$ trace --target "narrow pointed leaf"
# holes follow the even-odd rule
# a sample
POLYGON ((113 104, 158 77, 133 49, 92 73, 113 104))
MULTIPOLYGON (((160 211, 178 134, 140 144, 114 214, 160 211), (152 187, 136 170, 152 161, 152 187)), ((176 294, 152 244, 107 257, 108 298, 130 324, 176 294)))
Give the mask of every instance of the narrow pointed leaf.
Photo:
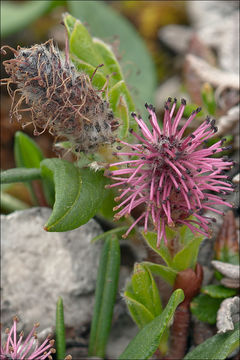
POLYGON ((61 360, 65 358, 66 354, 66 346, 65 331, 64 316, 64 312, 63 301, 61 297, 58 298, 56 309, 56 331, 55 329, 56 335, 56 352, 57 360, 61 360))
POLYGON ((204 342, 198 346, 184 357, 184 360, 225 360, 233 351, 239 347, 240 343, 239 323, 235 325, 235 329, 222 334, 218 334, 208 339, 204 342))
POLYGON ((129 291, 125 291, 124 296, 124 298, 128 307, 128 309, 134 321, 135 321, 139 328, 143 328, 143 327, 154 319, 153 315, 143 304, 136 300, 133 296, 129 291))
POLYGON ((183 301, 184 297, 183 291, 181 289, 177 289, 172 295, 167 305, 162 314, 157 317, 152 321, 145 326, 133 339, 129 344, 122 354, 120 355, 119 360, 123 360, 140 359, 142 360, 147 359, 154 354, 158 347, 160 343, 161 338, 164 332, 168 327, 172 319, 177 306, 183 301))
POLYGON ((40 163, 44 158, 44 157, 41 150, 35 142, 27 135, 20 131, 19 131, 15 133, 14 150, 14 155, 17 168, 18 167, 34 168, 38 168, 40 167, 40 163))
POLYGON ((103 247, 99 266, 95 297, 95 303, 90 335, 89 350, 89 356, 95 356, 104 357, 107 342, 111 327, 112 317, 118 284, 119 271, 120 267, 120 248, 118 238, 114 235, 110 235, 105 241, 103 247))
POLYGON ((1 184, 11 183, 16 182, 23 182, 32 180, 41 179, 41 173, 39 169, 33 168, 34 169, 26 168, 12 168, 14 169, 9 169, 1 172, 1 184))

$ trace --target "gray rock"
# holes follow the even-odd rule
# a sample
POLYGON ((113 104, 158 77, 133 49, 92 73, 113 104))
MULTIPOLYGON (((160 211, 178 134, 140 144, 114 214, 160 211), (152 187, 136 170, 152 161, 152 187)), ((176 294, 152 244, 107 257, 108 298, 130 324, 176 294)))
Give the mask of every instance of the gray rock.
POLYGON ((159 31, 158 34, 159 39, 165 43, 170 48, 177 53, 184 53, 188 50, 190 40, 193 34, 193 30, 190 27, 181 25, 173 24, 162 27, 159 31))
POLYGON ((78 331, 81 325, 91 320, 94 299, 94 295, 101 244, 100 242, 92 244, 91 239, 101 233, 101 227, 93 220, 75 230, 62 233, 48 233, 42 229, 51 212, 49 208, 33 208, 23 211, 18 211, 6 216, 1 216, 1 237, 2 241, 1 262, 2 268, 1 281, 2 293, 1 297, 2 305, 2 315, 1 320, 3 327, 10 326, 12 315, 18 314, 25 330, 30 330, 33 323, 39 321, 42 329, 54 325, 56 304, 58 297, 62 296, 64 304, 66 326, 73 327, 78 331))

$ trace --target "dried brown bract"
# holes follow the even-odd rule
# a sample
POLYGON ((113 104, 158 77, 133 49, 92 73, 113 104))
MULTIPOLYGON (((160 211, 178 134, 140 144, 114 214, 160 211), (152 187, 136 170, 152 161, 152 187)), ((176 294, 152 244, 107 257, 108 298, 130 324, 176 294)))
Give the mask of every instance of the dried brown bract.
POLYGON ((104 100, 101 95, 101 90, 97 91, 92 85, 92 79, 86 74, 77 72, 76 68, 69 60, 69 55, 64 59, 51 39, 40 45, 35 45, 30 48, 22 48, 18 46, 17 50, 13 49, 8 46, 3 46, 0 51, 5 54, 5 48, 9 48, 14 53, 14 58, 3 62, 6 72, 11 77, 1 80, 1 84, 6 84, 9 93, 12 98, 12 105, 10 115, 11 118, 15 117, 24 126, 28 125, 22 120, 21 112, 30 111, 32 115, 32 122, 34 126, 34 135, 40 135, 48 128, 50 133, 58 138, 62 138, 72 143, 74 151, 92 152, 96 150, 99 145, 114 142, 115 138, 113 132, 118 125, 113 113, 109 108, 108 102, 104 100), (14 92, 11 88, 9 84, 16 84, 17 88, 14 92))

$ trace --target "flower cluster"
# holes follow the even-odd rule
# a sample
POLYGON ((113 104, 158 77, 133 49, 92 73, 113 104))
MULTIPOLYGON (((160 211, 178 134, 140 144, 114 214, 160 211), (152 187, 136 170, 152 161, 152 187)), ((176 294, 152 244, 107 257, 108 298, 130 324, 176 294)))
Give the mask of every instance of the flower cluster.
POLYGON ((50 340, 50 336, 48 336, 44 342, 40 345, 39 345, 36 333, 36 329, 39 325, 39 323, 35 324, 34 325, 31 331, 23 342, 23 332, 20 333, 19 338, 17 338, 17 326, 18 318, 14 316, 13 321, 13 325, 11 329, 6 329, 7 339, 6 343, 3 347, 1 343, 1 350, 0 359, 5 360, 10 359, 15 360, 32 360, 36 359, 41 360, 48 359, 46 358, 52 359, 51 354, 56 352, 54 348, 53 349, 54 340, 50 340))
MULTIPOLYGON (((232 184, 227 181, 227 176, 223 173, 234 164, 225 157, 221 158, 211 156, 226 149, 223 146, 224 139, 208 147, 204 146, 206 141, 212 137, 216 132, 215 120, 211 120, 208 116, 203 123, 194 131, 188 135, 184 136, 185 131, 201 109, 197 108, 190 116, 182 127, 179 126, 187 102, 182 98, 181 104, 175 116, 174 115, 177 100, 169 98, 166 103, 162 128, 158 123, 154 107, 150 105, 145 105, 149 113, 149 121, 151 125, 151 129, 145 124, 141 117, 132 112, 132 115, 141 130, 141 135, 130 130, 137 140, 138 144, 129 144, 121 140, 121 144, 132 149, 114 153, 116 156, 128 158, 111 164, 111 166, 118 166, 122 168, 111 171, 107 170, 105 174, 117 182, 107 187, 119 187, 120 196, 114 199, 121 202, 114 210, 122 208, 114 217, 118 219, 131 213, 134 208, 144 205, 144 209, 127 231, 125 237, 141 219, 144 224, 144 231, 147 231, 149 222, 152 221, 157 232, 157 244, 159 247, 162 237, 167 244, 166 226, 187 225, 194 233, 198 232, 209 237, 209 224, 216 219, 203 215, 208 210, 221 214, 223 213, 212 206, 224 204, 231 207, 219 194, 227 194, 232 190, 232 184)), ((123 147, 118 146, 118 151, 123 147)))
POLYGON ((6 84, 9 92, 13 100, 10 116, 14 116, 24 125, 21 114, 26 111, 31 112, 35 135, 39 135, 48 128, 50 133, 58 138, 63 138, 72 143, 74 151, 93 152, 100 145, 114 142, 115 138, 113 131, 117 128, 118 123, 109 107, 108 101, 103 100, 100 94, 92 85, 92 79, 86 74, 77 72, 75 66, 70 62, 67 50, 65 60, 61 55, 57 47, 55 47, 52 40, 48 40, 45 44, 35 45, 30 48, 22 48, 19 46, 16 50, 8 46, 3 46, 0 51, 5 54, 5 48, 9 48, 14 54, 14 58, 3 62, 5 70, 10 77, 1 80, 2 84, 6 84), (13 92, 10 87, 11 83, 16 84, 18 88, 13 92), (15 100, 18 94, 21 95, 17 102, 15 100), (38 129, 43 129, 40 133, 38 129))

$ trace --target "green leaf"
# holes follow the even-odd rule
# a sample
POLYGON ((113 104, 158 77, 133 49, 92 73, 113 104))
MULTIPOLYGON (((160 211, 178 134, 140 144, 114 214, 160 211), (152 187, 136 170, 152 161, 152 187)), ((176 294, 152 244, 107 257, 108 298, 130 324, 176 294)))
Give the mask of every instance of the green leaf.
POLYGON ((152 321, 145 326, 131 341, 127 347, 121 355, 120 354, 119 360, 123 360, 140 359, 142 360, 147 359, 154 354, 158 347, 162 336, 165 331, 168 327, 172 319, 177 306, 182 302, 184 298, 184 294, 181 289, 177 289, 172 295, 167 305, 162 314, 158 316, 152 321))
POLYGON ((66 346, 65 331, 64 316, 64 312, 63 301, 61 297, 58 298, 56 309, 56 331, 55 329, 56 337, 56 350, 57 360, 61 360, 65 358, 66 354, 66 346))
POLYGON ((0 200, 1 205, 1 209, 3 209, 8 212, 12 212, 18 210, 23 210, 29 208, 30 206, 24 202, 18 199, 7 193, 1 191, 1 202, 0 200))
MULTIPOLYGON (((74 55, 78 58, 85 62, 91 65, 95 68, 99 65, 103 63, 103 58, 95 49, 92 38, 85 26, 84 26, 80 20, 74 18, 69 14, 64 15, 64 23, 66 27, 68 33, 69 39, 69 47, 70 53, 74 55)), ((103 72, 102 67, 98 72, 103 72)))
POLYGON ((89 347, 89 356, 95 356, 104 357, 107 342, 111 327, 112 317, 118 284, 119 271, 120 267, 120 248, 118 238, 112 234, 106 240, 103 247, 99 266, 95 297, 95 302, 92 322, 91 327, 89 347))
POLYGON ((235 329, 222 334, 218 334, 208 339, 204 342, 198 346, 192 351, 187 354, 184 358, 184 360, 224 360, 236 349, 239 347, 240 340, 239 327, 239 323, 235 325, 235 329))
POLYGON ((222 299, 234 296, 237 294, 237 290, 235 289, 226 288, 225 286, 221 285, 208 285, 201 288, 201 292, 213 298, 222 298, 222 299))
POLYGON ((11 34, 13 34, 22 29, 26 27, 32 23, 51 8, 53 2, 48 0, 43 1, 27 1, 23 3, 19 4, 14 3, 11 1, 3 1, 1 4, 1 36, 5 37, 11 34))
POLYGON ((57 232, 72 230, 88 222, 96 213, 101 205, 104 195, 105 178, 101 172, 94 172, 88 168, 84 169, 79 169, 71 163, 67 161, 53 158, 54 159, 46 159, 41 162, 41 166, 42 176, 48 179, 52 176, 55 186, 55 202, 53 207, 53 211, 45 226, 45 230, 50 231, 59 231, 57 232))
POLYGON ((175 280, 177 273, 177 271, 176 271, 171 268, 166 266, 153 263, 149 262, 143 262, 142 264, 148 268, 152 273, 154 275, 160 276, 163 279, 168 283, 171 285, 174 285, 175 280))
POLYGON ((131 282, 133 291, 134 293, 134 297, 141 303, 155 316, 159 315, 162 311, 162 307, 159 295, 158 289, 151 273, 148 268, 141 264, 136 263, 134 267, 134 271, 131 282))
POLYGON ((157 247, 157 234, 153 232, 148 232, 147 234, 143 233, 142 232, 143 236, 148 244, 156 253, 160 255, 168 266, 171 267, 172 263, 172 259, 168 249, 162 240, 159 247, 157 247))
POLYGON ((139 328, 143 328, 143 327, 154 319, 154 315, 141 303, 139 302, 135 299, 133 294, 129 291, 125 291, 124 293, 124 297, 130 313, 134 321, 135 321, 139 328))
POLYGON ((33 168, 34 169, 26 168, 12 168, 14 169, 9 169, 1 172, 0 177, 1 175, 1 184, 8 183, 19 182, 23 182, 32 180, 41 179, 41 173, 39 169, 33 168))
POLYGON ((108 94, 109 99, 110 107, 114 112, 115 116, 119 118, 120 126, 118 132, 119 137, 124 138, 128 135, 129 123, 134 130, 137 126, 135 121, 129 118, 131 112, 135 110, 135 107, 129 92, 124 81, 122 80, 115 85, 111 88, 108 94))
POLYGON ((113 77, 112 75, 110 81, 113 84, 123 79, 123 76, 118 62, 110 46, 100 39, 98 38, 93 38, 94 47, 97 52, 102 56, 104 64, 105 65, 107 66, 109 72, 109 76, 110 75, 114 73, 113 77))
MULTIPOLYGON (((122 16, 117 13, 108 5, 102 1, 68 1, 68 6, 69 10, 72 15, 89 24, 91 34, 103 40, 111 43, 113 39, 117 36, 119 40, 119 49, 118 53, 122 56, 121 64, 125 74, 127 74, 127 80, 128 84, 133 90, 134 101, 137 105, 139 111, 144 110, 144 106, 145 102, 151 103, 153 99, 155 88, 156 90, 156 75, 153 61, 146 46, 140 36, 131 24, 122 16)), ((84 47, 77 40, 75 45, 80 47, 81 51, 85 51, 84 47)), ((98 59, 94 65, 98 62, 97 65, 101 63, 98 59)))
POLYGON ((15 160, 17 167, 35 168, 39 168, 40 167, 40 163, 44 158, 44 157, 41 150, 35 142, 29 136, 24 133, 20 131, 17 131, 15 135, 14 148, 14 154, 15 160))
MULTIPOLYGON (((34 168, 40 168, 40 163, 44 158, 40 148, 38 146, 29 136, 19 130, 15 135, 14 144, 14 154, 15 162, 17 167, 34 168)), ((26 185, 30 193, 34 205, 38 205, 37 198, 33 189, 31 182, 26 185)))
POLYGON ((199 247, 201 243, 204 238, 201 234, 200 236, 197 236, 190 242, 180 251, 175 255, 173 259, 172 266, 175 270, 180 271, 184 270, 188 268, 192 268, 194 269, 196 264, 198 255, 199 247))
POLYGON ((217 312, 222 301, 222 297, 221 299, 217 298, 213 298, 209 296, 204 294, 200 294, 194 298, 190 305, 191 312, 201 321, 206 322, 210 324, 215 324, 216 322, 217 312))
POLYGON ((215 115, 217 106, 215 98, 214 90, 210 83, 204 83, 201 90, 202 99, 203 103, 206 108, 206 109, 209 114, 214 116, 215 115))
POLYGON ((121 226, 123 227, 118 227, 105 232, 95 237, 91 240, 91 242, 95 242, 101 239, 103 239, 109 236, 109 235, 118 234, 118 238, 119 237, 125 233, 128 228, 127 226, 121 226))

